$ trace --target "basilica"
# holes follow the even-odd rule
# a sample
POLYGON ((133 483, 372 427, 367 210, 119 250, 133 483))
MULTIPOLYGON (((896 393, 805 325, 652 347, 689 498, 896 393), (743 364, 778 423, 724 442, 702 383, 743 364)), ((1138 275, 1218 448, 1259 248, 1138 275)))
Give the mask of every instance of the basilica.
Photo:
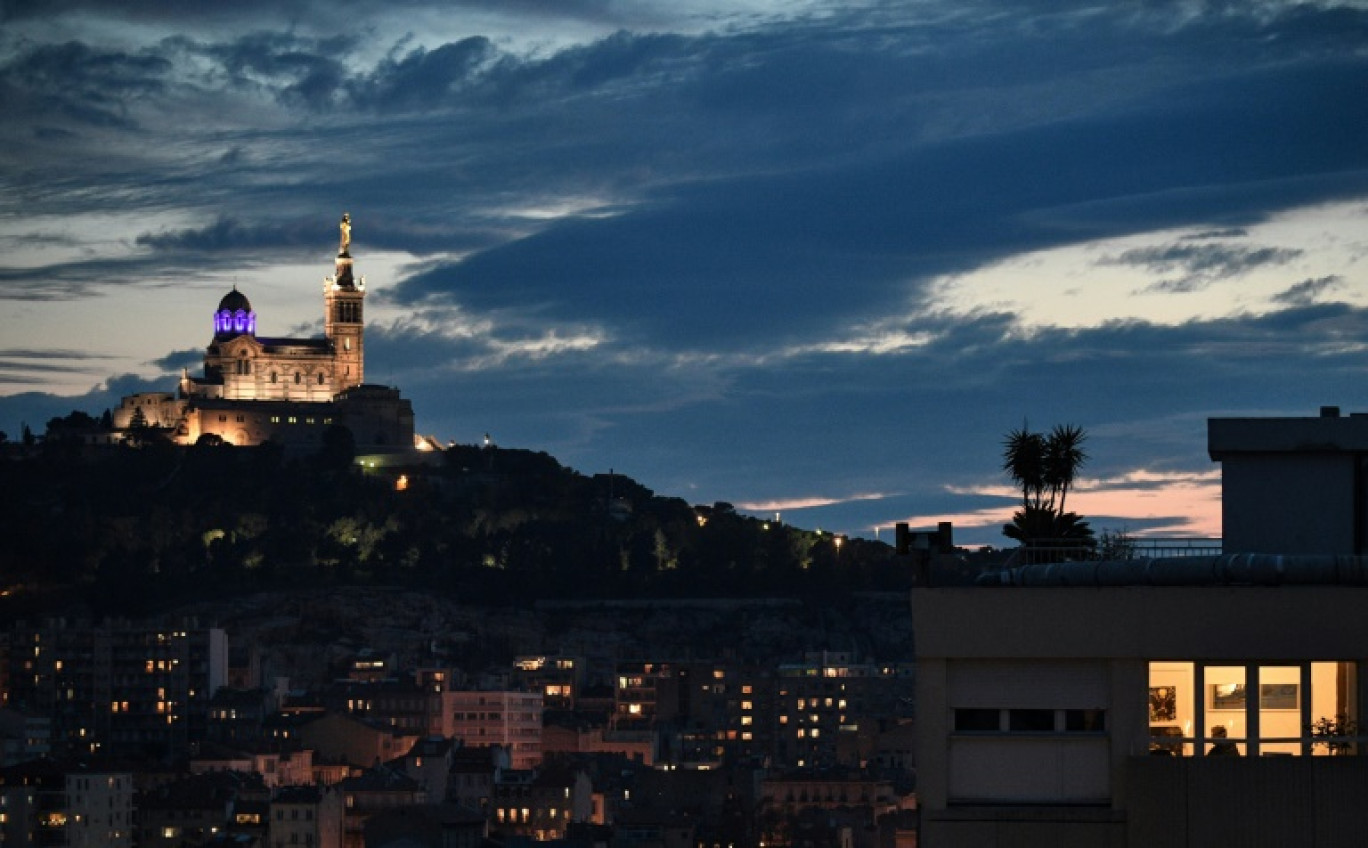
POLYGON ((213 334, 204 356, 202 377, 183 372, 176 392, 147 392, 124 397, 112 420, 116 433, 128 435, 141 428, 152 428, 180 445, 209 441, 248 446, 274 441, 294 450, 321 446, 324 432, 339 424, 350 431, 359 454, 409 449, 415 445, 412 406, 395 388, 364 383, 364 322, 365 278, 354 276, 351 252, 351 219, 343 214, 334 274, 323 280, 323 336, 319 338, 276 338, 257 335, 258 317, 246 295, 234 288, 223 297, 213 315, 213 334))

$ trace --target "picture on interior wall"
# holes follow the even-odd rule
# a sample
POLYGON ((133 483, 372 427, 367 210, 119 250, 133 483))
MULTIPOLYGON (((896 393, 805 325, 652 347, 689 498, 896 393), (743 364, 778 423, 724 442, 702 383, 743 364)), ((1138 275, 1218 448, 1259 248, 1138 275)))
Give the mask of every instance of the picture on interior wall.
POLYGON ((1149 688, 1149 723, 1175 721, 1177 716, 1176 703, 1176 686, 1154 686, 1149 688))
POLYGON ((1244 710, 1246 701, 1245 683, 1215 683, 1209 685, 1210 693, 1210 708, 1214 710, 1244 710))
POLYGON ((1260 708, 1267 710, 1299 710, 1299 685, 1295 683, 1272 683, 1270 684, 1260 684, 1260 708))

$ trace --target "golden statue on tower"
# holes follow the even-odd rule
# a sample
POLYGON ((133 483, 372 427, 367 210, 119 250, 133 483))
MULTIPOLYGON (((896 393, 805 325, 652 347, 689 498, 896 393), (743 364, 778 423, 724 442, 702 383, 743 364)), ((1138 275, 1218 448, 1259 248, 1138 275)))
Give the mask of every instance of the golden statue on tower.
POLYGON ((340 224, 340 239, 339 256, 345 256, 349 255, 349 249, 351 238, 351 226, 349 214, 344 212, 340 224))

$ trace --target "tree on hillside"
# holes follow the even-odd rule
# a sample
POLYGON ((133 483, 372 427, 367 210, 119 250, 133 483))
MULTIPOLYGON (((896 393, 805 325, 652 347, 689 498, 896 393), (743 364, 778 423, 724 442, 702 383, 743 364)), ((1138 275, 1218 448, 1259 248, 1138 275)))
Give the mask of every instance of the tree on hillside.
POLYGON ((1087 433, 1076 425, 1057 425, 1047 434, 1032 431, 1024 424, 1009 432, 1003 442, 1003 469, 1022 492, 1022 507, 1014 514, 1012 522, 1004 526, 1003 534, 1029 547, 1091 547, 1095 542, 1091 528, 1077 514, 1065 510, 1068 493, 1088 457, 1083 448, 1087 433))

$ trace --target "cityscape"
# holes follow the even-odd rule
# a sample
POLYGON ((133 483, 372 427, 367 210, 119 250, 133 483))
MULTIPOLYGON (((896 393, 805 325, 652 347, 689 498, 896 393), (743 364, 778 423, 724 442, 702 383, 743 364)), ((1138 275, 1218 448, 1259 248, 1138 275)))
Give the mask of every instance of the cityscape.
POLYGON ((1209 419, 1207 452, 1221 468, 1223 538, 1162 540, 1094 531, 1067 498, 1088 458, 1086 430, 1073 424, 1004 434, 1001 467, 1022 495, 1002 549, 957 547, 952 522, 896 528, 890 545, 743 516, 731 504, 691 505, 612 473, 587 477, 546 456, 494 444, 444 446, 414 432, 415 411, 397 388, 365 384, 365 280, 353 271, 350 216, 342 215, 334 272, 322 287, 322 338, 259 337, 252 301, 234 286, 214 307, 201 373, 183 372, 173 390, 132 394, 103 416, 74 412, 4 448, 9 533, 0 670, 0 835, 12 845, 321 845, 854 846, 1053 844, 1227 844, 1353 844, 1362 830, 1359 707, 1368 516, 1360 506, 1368 417, 1324 405, 1314 417, 1209 419), (1239 832, 1172 815, 1173 806, 1250 823, 1239 832))
POLYGON ((8 106, 0 164, 0 516, 0 845, 390 848, 946 848, 1359 845, 1368 826, 1365 742, 1368 404, 1356 390, 1363 372, 1368 10, 1356 2, 1108 6, 983 3, 450 3, 247 4, 200 10, 73 1, 0 10, 0 89, 8 106))

